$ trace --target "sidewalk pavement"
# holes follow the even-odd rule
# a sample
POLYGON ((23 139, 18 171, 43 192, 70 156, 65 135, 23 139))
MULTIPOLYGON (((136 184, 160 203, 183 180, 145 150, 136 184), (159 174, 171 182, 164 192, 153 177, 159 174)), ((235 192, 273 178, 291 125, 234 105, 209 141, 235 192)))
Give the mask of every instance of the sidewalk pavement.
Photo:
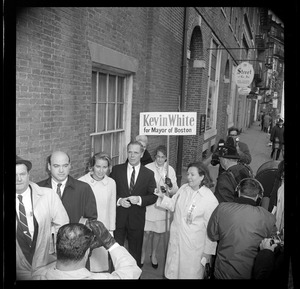
MULTIPOLYGON (((259 127, 259 122, 254 122, 252 126, 245 131, 241 133, 239 137, 241 141, 247 144, 249 148, 252 159, 250 166, 255 174, 260 166, 266 162, 271 160, 270 156, 271 154, 271 146, 268 146, 270 135, 262 131, 260 125, 259 127)), ((158 250, 157 249, 158 268, 156 269, 152 268, 150 258, 151 252, 149 243, 142 271, 141 279, 163 279, 164 274, 165 254, 167 247, 169 232, 166 232, 161 238, 158 250)), ((210 163, 210 157, 206 162, 208 166, 212 178, 215 184, 217 177, 218 173, 219 165, 213 167, 210 163)), ((186 168, 183 168, 182 172, 182 176, 181 185, 186 183, 186 168)), ((279 160, 282 160, 282 155, 281 153, 279 160)), ((214 191, 214 188, 211 189, 214 191)))

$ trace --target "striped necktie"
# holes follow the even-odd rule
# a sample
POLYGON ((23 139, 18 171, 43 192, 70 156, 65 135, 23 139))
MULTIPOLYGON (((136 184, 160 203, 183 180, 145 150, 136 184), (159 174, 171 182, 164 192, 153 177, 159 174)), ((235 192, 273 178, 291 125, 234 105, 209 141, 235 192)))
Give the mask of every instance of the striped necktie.
POLYGON ((133 167, 132 175, 131 173, 130 186, 130 195, 132 193, 134 185, 135 177, 135 169, 133 165, 132 169, 133 167))
POLYGON ((29 238, 29 244, 31 244, 31 237, 28 226, 27 220, 25 207, 22 201, 22 196, 20 195, 18 195, 19 203, 19 220, 22 227, 22 230, 26 237, 29 238))
POLYGON ((57 193, 61 200, 61 189, 60 188, 62 184, 60 183, 58 183, 57 186, 57 192, 56 190, 57 193))

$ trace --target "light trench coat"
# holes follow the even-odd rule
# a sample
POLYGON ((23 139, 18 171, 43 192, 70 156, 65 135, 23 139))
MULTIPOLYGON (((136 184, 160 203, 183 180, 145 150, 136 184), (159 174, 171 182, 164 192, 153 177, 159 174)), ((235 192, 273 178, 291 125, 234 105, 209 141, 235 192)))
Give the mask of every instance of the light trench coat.
MULTIPOLYGON (((34 183, 30 182, 29 184, 32 188, 33 208, 34 215, 38 224, 38 232, 35 251, 32 262, 32 265, 29 264, 20 247, 17 240, 16 243, 16 273, 17 280, 27 280, 36 279, 35 276, 40 274, 36 273, 46 265, 56 260, 55 256, 49 253, 50 249, 51 233, 54 232, 56 237, 59 228, 63 225, 69 223, 69 219, 66 211, 61 201, 56 193, 52 189, 41 187, 34 183)), ((16 227, 17 225, 17 219, 16 221, 16 227)))
POLYGON ((165 268, 165 276, 169 279, 203 279, 204 266, 200 265, 203 253, 213 255, 216 251, 217 242, 212 242, 207 235, 207 225, 210 217, 215 208, 218 206, 218 202, 212 191, 203 185, 199 190, 195 191, 187 184, 183 184, 175 195, 171 198, 164 196, 161 200, 160 206, 174 212, 174 218, 170 230, 170 238, 168 246, 167 256, 165 268), (192 210, 190 217, 190 222, 187 222, 189 210, 192 210))
MULTIPOLYGON (((87 173, 87 174, 79 178, 79 180, 88 183, 92 189, 95 197, 96 201, 98 216, 97 220, 102 222, 105 226, 111 233, 115 230, 116 218, 116 185, 115 180, 105 175, 102 181, 97 181, 91 177, 91 173, 87 173)), ((105 271, 109 269, 108 259, 108 255, 107 250, 103 247, 93 249, 90 259, 90 270, 94 272, 100 272, 105 271)))

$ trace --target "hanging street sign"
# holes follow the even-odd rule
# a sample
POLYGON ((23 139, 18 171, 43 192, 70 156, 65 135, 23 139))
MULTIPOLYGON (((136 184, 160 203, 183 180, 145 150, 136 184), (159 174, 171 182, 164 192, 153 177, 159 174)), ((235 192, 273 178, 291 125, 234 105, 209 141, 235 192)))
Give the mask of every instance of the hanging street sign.
POLYGON ((242 62, 242 63, 238 65, 235 71, 235 75, 234 73, 236 85, 239 87, 249 87, 253 80, 254 76, 254 72, 253 67, 250 63, 246 62, 242 62))
POLYGON ((196 135, 197 117, 197 112, 140 112, 140 117, 139 134, 142 135, 196 135))
POLYGON ((239 87, 238 90, 238 94, 241 95, 248 95, 250 93, 251 89, 248 87, 239 87))

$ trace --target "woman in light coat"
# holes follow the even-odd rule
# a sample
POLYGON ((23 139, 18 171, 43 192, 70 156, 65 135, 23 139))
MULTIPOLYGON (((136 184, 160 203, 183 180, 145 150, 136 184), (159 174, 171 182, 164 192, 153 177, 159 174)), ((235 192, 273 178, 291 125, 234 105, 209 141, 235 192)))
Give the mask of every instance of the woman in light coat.
POLYGON ((181 186, 174 196, 170 198, 158 191, 159 201, 157 202, 162 207, 174 212, 174 218, 170 230, 170 238, 168 246, 167 256, 165 268, 165 276, 169 279, 202 279, 204 273, 205 263, 211 261, 211 256, 215 254, 217 243, 210 241, 207 235, 207 224, 212 213, 219 203, 210 188, 213 185, 207 168, 202 162, 189 163, 187 175, 188 183, 181 186))
MULTIPOLYGON (((78 179, 89 184, 93 190, 96 200, 98 216, 98 220, 101 221, 110 232, 112 234, 115 229, 116 215, 116 184, 114 180, 108 176, 109 172, 111 168, 111 159, 108 154, 101 152, 91 157, 88 164, 90 172, 78 179)), ((106 250, 102 247, 93 250, 90 259, 90 271, 95 272, 101 272, 109 270, 108 254, 106 250)))
MULTIPOLYGON (((165 232, 169 230, 170 218, 170 214, 164 209, 159 207, 155 204, 146 207, 146 217, 144 231, 144 235, 142 251, 141 264, 145 263, 144 262, 145 256, 148 244, 149 242, 151 246, 151 254, 150 256, 152 267, 156 269, 158 268, 158 263, 156 254, 161 237, 165 232)), ((171 195, 175 194, 178 189, 176 175, 175 170, 171 166, 167 164, 167 148, 163 145, 159 145, 155 150, 154 155, 155 161, 150 163, 145 166, 154 172, 154 175, 157 187, 157 190, 163 190, 171 195)))

